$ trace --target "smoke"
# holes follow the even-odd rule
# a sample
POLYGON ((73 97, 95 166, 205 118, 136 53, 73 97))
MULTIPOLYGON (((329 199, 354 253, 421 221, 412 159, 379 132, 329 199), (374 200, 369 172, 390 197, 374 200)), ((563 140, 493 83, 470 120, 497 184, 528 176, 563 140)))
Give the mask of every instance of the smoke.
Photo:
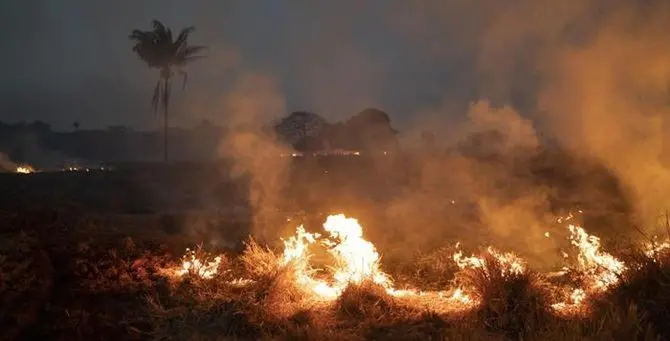
POLYGON ((11 160, 8 156, 7 154, 0 152, 0 172, 14 172, 16 169, 18 165, 11 160))
POLYGON ((638 224, 654 230, 660 214, 669 207, 670 171, 667 167, 669 141, 663 134, 668 132, 668 78, 670 70, 670 44, 665 43, 669 35, 670 3, 652 0, 635 3, 620 1, 473 1, 448 1, 424 1, 401 7, 399 13, 414 13, 398 25, 400 31, 416 41, 425 59, 459 60, 465 55, 475 61, 472 71, 477 93, 467 112, 446 92, 441 105, 417 111, 408 136, 418 136, 421 130, 435 131, 444 145, 459 145, 445 158, 420 160, 420 179, 387 209, 390 216, 407 224, 408 237, 420 245, 446 233, 458 238, 487 239, 498 245, 547 258, 546 249, 555 247, 553 239, 543 237, 562 210, 591 206, 590 216, 612 216, 599 226, 587 225, 587 229, 606 234, 624 226, 628 236, 637 234, 631 225, 638 224), (462 221, 463 209, 450 208, 451 199, 460 197, 476 202, 476 214, 485 230, 477 229, 462 221), (634 213, 632 222, 626 218, 629 203, 634 213), (463 119, 451 119, 458 111, 463 119), (551 139, 557 146, 547 145, 551 139), (494 154, 503 156, 485 158, 494 154))
POLYGON ((663 136, 663 121, 668 116, 668 82, 670 74, 670 45, 663 43, 670 31, 666 24, 670 18, 670 6, 654 0, 652 9, 641 6, 619 7, 608 14, 589 42, 580 46, 568 46, 556 52, 548 62, 551 67, 543 66, 547 75, 545 83, 539 95, 539 109, 546 112, 546 117, 554 133, 563 144, 572 150, 592 157, 602 162, 612 170, 626 186, 629 191, 640 220, 650 227, 661 212, 669 207, 670 179, 670 170, 661 163, 664 151, 663 136))
POLYGON ((288 162, 279 156, 287 152, 287 148, 278 143, 269 124, 275 119, 285 114, 284 98, 279 93, 275 81, 269 76, 251 73, 242 73, 231 90, 222 97, 222 109, 227 113, 231 131, 221 143, 220 154, 232 161, 231 177, 236 180, 248 180, 248 198, 251 211, 252 225, 252 235, 261 240, 273 240, 277 235, 278 212, 284 201, 281 194, 287 180, 288 162))
MULTIPOLYGON (((450 124, 449 128, 452 133, 449 152, 427 157, 414 156, 412 164, 420 170, 416 180, 408 184, 402 194, 393 199, 386 210, 387 218, 402 227, 403 243, 417 248, 436 247, 443 244, 445 240, 458 241, 470 247, 475 247, 487 244, 521 253, 537 266, 555 265, 560 259, 558 250, 561 245, 555 238, 546 238, 545 233, 554 230, 558 212, 554 212, 550 200, 553 193, 551 187, 539 182, 533 172, 534 160, 538 158, 540 142, 532 121, 523 117, 511 106, 493 107, 487 99, 470 103, 462 122, 450 124)), ((427 111, 438 117, 441 109, 455 110, 450 106, 443 106, 427 111)), ((415 149, 412 154, 422 156, 421 149, 415 149)))
MULTIPOLYGON (((259 38, 242 41, 272 60, 285 60, 280 67, 273 68, 267 59, 255 63, 290 78, 279 84, 269 73, 228 72, 239 65, 242 56, 225 47, 217 51, 214 59, 223 66, 203 82, 215 85, 218 78, 234 79, 232 88, 223 95, 195 97, 186 107, 201 112, 222 113, 232 132, 221 142, 220 154, 233 161, 232 178, 247 180, 254 236, 273 240, 281 226, 279 211, 289 198, 283 196, 290 169, 289 160, 277 157, 291 149, 278 143, 268 124, 287 113, 284 93, 299 92, 290 105, 340 119, 370 105, 380 105, 398 123, 397 108, 382 106, 393 96, 409 102, 425 100, 410 88, 422 85, 433 104, 416 111, 400 128, 404 146, 411 147, 410 160, 399 160, 394 164, 377 160, 377 178, 365 179, 370 191, 350 189, 351 178, 336 185, 320 183, 329 174, 305 178, 311 183, 305 196, 315 200, 348 200, 350 206, 371 207, 362 203, 374 202, 393 226, 405 245, 420 247, 448 239, 492 244, 524 253, 540 265, 553 263, 558 241, 544 234, 559 235, 555 221, 560 214, 587 206, 613 216, 626 212, 629 200, 639 221, 649 225, 668 204, 670 177, 661 156, 670 153, 663 145, 663 124, 667 109, 667 81, 670 71, 670 44, 664 44, 669 34, 670 5, 654 0, 640 2, 591 0, 511 0, 429 0, 413 2, 390 1, 388 7, 371 26, 363 20, 373 4, 354 11, 336 11, 339 5, 302 7, 270 29, 259 28, 259 38), (433 131, 442 151, 437 157, 423 155, 422 131, 433 131), (401 52, 390 48, 375 52, 365 46, 386 43, 388 28, 403 45, 401 52), (404 186, 379 180, 398 173, 413 174, 404 186), (317 17, 327 18, 326 30, 305 30, 303 26, 317 17), (402 71, 407 64, 423 64, 416 76, 402 71), (444 84, 443 96, 434 94, 437 83, 444 84), (272 40, 274 44, 251 45, 262 38, 272 40), (557 149, 546 148, 548 139, 559 143, 557 149), (403 188, 398 192, 384 191, 393 186, 403 188), (440 83, 440 74, 454 80, 440 83), (621 203, 619 184, 627 197, 621 203), (284 42, 278 32, 290 32, 284 42)), ((196 65, 209 71, 216 67, 204 62, 196 65)), ((372 231, 381 236, 389 230, 372 231)))
POLYGON ((618 178, 630 195, 639 222, 652 229, 655 218, 669 205, 667 194, 670 187, 670 172, 663 164, 663 121, 668 113, 668 86, 670 45, 663 43, 670 32, 666 24, 670 16, 670 3, 652 0, 635 3, 616 1, 520 2, 500 14, 482 37, 482 49, 479 66, 483 92, 491 97, 513 102, 515 93, 522 93, 531 100, 526 111, 549 134, 570 152, 604 164, 618 178))

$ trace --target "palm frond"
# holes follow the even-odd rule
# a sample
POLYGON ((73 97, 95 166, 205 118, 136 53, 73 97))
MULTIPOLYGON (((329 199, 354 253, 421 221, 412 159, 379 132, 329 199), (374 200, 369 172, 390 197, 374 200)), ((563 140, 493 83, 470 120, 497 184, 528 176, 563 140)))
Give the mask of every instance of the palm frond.
POLYGON ((173 36, 172 32, 170 28, 167 28, 165 35, 166 43, 174 44, 173 43, 173 36))
POLYGON ((206 50, 208 48, 205 46, 189 46, 184 48, 182 54, 186 57, 190 57, 199 52, 206 50))
POLYGON ((155 19, 152 20, 152 24, 154 31, 155 32, 161 34, 165 33, 166 32, 166 28, 164 24, 162 24, 159 20, 155 19))
POLYGON ((189 27, 182 29, 179 34, 177 38, 174 42, 174 44, 179 50, 186 43, 190 34, 191 33, 195 31, 195 27, 193 26, 189 26, 189 27))
POLYGON ((152 35, 153 31, 143 31, 138 29, 134 29, 128 37, 129 39, 134 40, 139 42, 147 40, 147 36, 152 35))
POLYGON ((204 46, 185 46, 181 49, 180 49, 175 57, 175 64, 180 65, 184 65, 189 63, 196 59, 205 58, 203 56, 194 55, 197 53, 203 51, 208 48, 204 46))

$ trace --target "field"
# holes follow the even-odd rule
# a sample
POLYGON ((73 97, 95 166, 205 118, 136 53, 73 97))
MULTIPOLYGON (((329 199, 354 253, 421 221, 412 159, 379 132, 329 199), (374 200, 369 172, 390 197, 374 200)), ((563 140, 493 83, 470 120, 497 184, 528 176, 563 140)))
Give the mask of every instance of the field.
MULTIPOLYGON (((455 245, 464 225, 475 225, 465 204, 453 204, 443 221, 419 213, 402 219, 387 214, 392 202, 383 198, 398 197, 402 191, 382 180, 392 178, 399 182, 397 174, 366 175, 365 167, 357 167, 359 173, 337 176, 336 166, 312 166, 296 177, 310 181, 292 182, 277 215, 263 221, 285 238, 267 241, 248 239, 253 221, 244 184, 225 177, 220 169, 197 167, 180 171, 124 170, 97 174, 59 173, 23 175, 5 174, 0 179, 4 186, 0 222, 0 297, 2 301, 0 340, 538 340, 662 340, 670 338, 667 320, 670 316, 670 256, 663 244, 633 243, 612 250, 604 235, 602 244, 579 228, 568 229, 569 221, 556 222, 556 231, 565 231, 566 268, 548 269, 506 251, 518 251, 494 244, 495 249, 477 248, 458 249, 455 245), (451 227, 439 236, 432 234, 417 241, 408 237, 407 230, 437 231, 439 225, 451 227), (330 230, 321 228, 327 215, 341 212, 361 222, 333 218, 330 230), (186 247, 195 252, 182 260, 186 247), (321 180, 324 167, 331 178, 321 180), (400 229, 395 225, 422 222, 400 229), (301 222, 307 230, 294 233, 301 222), (355 232, 362 225, 362 236, 355 232)), ((463 244, 482 243, 487 237, 483 230, 472 229, 463 244)), ((402 180, 405 186, 420 187, 410 180, 402 180)))

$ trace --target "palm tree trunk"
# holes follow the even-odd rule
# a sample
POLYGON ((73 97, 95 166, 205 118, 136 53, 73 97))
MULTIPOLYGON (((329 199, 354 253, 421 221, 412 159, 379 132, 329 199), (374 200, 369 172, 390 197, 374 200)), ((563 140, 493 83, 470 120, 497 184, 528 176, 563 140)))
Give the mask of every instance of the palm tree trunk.
POLYGON ((167 163, 168 161, 168 132, 169 128, 168 113, 169 106, 170 88, 170 79, 169 77, 164 80, 163 108, 164 106, 164 162, 167 163))
POLYGON ((164 163, 168 163, 168 107, 166 104, 164 107, 164 159, 164 163))

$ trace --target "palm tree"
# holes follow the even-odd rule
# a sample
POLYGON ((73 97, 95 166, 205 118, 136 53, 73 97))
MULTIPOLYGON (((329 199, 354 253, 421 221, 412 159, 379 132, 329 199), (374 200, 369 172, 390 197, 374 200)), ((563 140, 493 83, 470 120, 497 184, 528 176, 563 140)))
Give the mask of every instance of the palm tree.
POLYGON ((150 68, 154 68, 160 71, 159 78, 154 89, 152 100, 152 106, 156 115, 161 104, 164 110, 164 161, 168 161, 168 110, 171 91, 171 80, 176 73, 183 77, 182 89, 186 87, 187 75, 184 69, 186 65, 194 60, 203 57, 195 55, 207 47, 201 46, 188 46, 189 35, 195 30, 193 26, 182 29, 174 41, 171 29, 167 27, 157 20, 152 20, 153 29, 148 31, 133 30, 128 37, 136 43, 132 49, 142 61, 146 62, 150 68))

